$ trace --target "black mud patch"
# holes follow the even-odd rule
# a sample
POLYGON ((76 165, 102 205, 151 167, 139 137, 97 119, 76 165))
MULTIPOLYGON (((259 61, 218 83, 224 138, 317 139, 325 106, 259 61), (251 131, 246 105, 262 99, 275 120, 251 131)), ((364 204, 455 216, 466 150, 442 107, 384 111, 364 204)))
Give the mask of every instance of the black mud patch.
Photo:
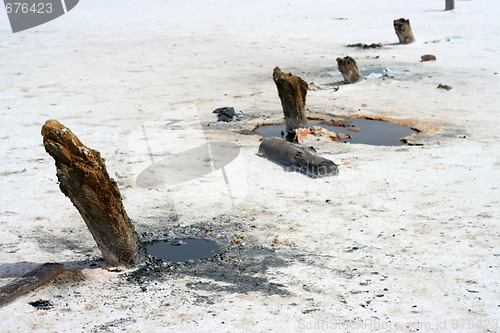
POLYGON ((384 45, 381 43, 373 43, 369 44, 361 43, 355 43, 353 44, 348 44, 347 47, 355 48, 368 49, 382 48, 384 45))
POLYGON ((125 331, 124 327, 132 323, 136 323, 136 319, 130 318, 121 318, 119 319, 113 320, 104 324, 99 325, 94 327, 95 328, 91 331, 94 332, 115 332, 119 329, 125 331))
POLYGON ((191 262, 183 262, 165 261, 149 256, 145 265, 137 270, 123 275, 127 282, 137 283, 144 292, 152 284, 166 283, 188 277, 193 281, 185 283, 187 288, 194 291, 209 291, 246 294, 250 292, 257 292, 267 295, 289 295, 286 286, 271 282, 266 274, 269 268, 286 266, 290 261, 272 249, 259 245, 251 235, 257 233, 256 226, 235 222, 227 217, 214 220, 188 226, 176 225, 167 227, 161 232, 145 232, 140 235, 141 240, 145 243, 160 239, 173 240, 191 237, 199 237, 216 241, 221 247, 212 258, 198 259, 191 262))
POLYGON ((219 123, 220 121, 225 122, 230 122, 234 120, 239 120, 238 115, 233 107, 221 107, 223 108, 218 108, 213 111, 213 113, 217 114, 218 119, 219 123))
POLYGON ((38 246, 45 252, 57 254, 64 250, 69 250, 75 253, 85 255, 89 257, 98 253, 93 251, 97 249, 96 243, 93 240, 90 233, 82 220, 82 227, 75 230, 67 228, 63 229, 62 232, 57 233, 51 232, 40 227, 35 228, 33 235, 25 236, 31 238, 38 243, 38 246))
POLYGON ((46 300, 38 299, 40 300, 29 302, 28 303, 28 304, 34 307, 38 310, 48 310, 54 308, 54 305, 49 301, 51 300, 46 300))

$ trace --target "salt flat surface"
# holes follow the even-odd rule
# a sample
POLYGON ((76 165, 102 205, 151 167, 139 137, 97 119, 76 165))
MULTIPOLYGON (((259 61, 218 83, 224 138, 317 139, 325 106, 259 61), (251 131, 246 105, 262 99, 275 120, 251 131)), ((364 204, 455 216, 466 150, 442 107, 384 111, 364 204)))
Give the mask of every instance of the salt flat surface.
POLYGON ((500 4, 497 0, 457 1, 455 11, 443 12, 444 1, 248 1, 109 1, 85 0, 61 18, 25 32, 11 34, 6 13, 0 10, 0 153, 0 284, 6 283, 44 262, 63 262, 68 269, 81 269, 85 279, 70 279, 40 288, 1 308, 2 332, 203 331, 234 332, 293 331, 498 332, 500 315, 500 189, 499 96, 500 4), (99 259, 100 255, 80 215, 58 188, 53 159, 44 151, 40 130, 47 119, 56 119, 71 129, 86 145, 101 152, 111 176, 118 182, 127 211, 141 235, 177 235, 186 230, 208 229, 226 251, 220 262, 188 264, 145 276, 131 272, 109 272, 99 259), (439 132, 420 137, 424 146, 383 147, 316 142, 319 153, 339 164, 340 176, 313 180, 257 156, 259 137, 236 132, 260 123, 280 121, 283 113, 271 73, 276 65, 326 89, 307 92, 309 115, 378 116, 425 121, 442 128, 439 132), (208 141, 237 143, 241 148, 237 158, 226 167, 175 186, 164 184, 149 189, 136 185, 137 174, 156 161, 204 145, 208 141), (355 58, 366 80, 345 86, 334 59, 347 55, 355 58), (399 46, 391 21, 401 17, 410 19, 416 43, 399 46), (242 113, 240 122, 219 124, 212 110, 229 105, 242 113), (55 308, 38 311, 27 302, 42 299, 50 300, 55 308), (364 50, 345 47, 355 43, 383 43, 385 48, 364 50), (436 62, 419 62, 423 54, 435 54, 436 62), (435 88, 440 84, 453 86, 450 91, 435 88), (234 234, 245 237, 237 245, 234 234))

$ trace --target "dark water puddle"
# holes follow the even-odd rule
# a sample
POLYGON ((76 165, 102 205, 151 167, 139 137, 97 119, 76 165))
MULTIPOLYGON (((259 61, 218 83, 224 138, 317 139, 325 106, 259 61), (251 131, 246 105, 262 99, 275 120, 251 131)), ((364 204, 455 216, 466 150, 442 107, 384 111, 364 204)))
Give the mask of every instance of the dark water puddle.
MULTIPOLYGON (((394 124, 382 121, 362 119, 352 119, 348 118, 341 121, 308 121, 309 127, 314 126, 320 126, 328 130, 337 134, 340 132, 344 134, 350 135, 352 139, 341 140, 341 142, 385 146, 399 146, 404 144, 399 140, 415 132, 414 130, 406 126, 394 124)), ((257 128, 256 130, 264 138, 272 136, 281 137, 286 136, 285 125, 268 125, 257 128)))
POLYGON ((148 254, 158 259, 176 262, 191 262, 195 260, 206 258, 212 258, 220 248, 220 245, 216 242, 212 240, 192 238, 183 238, 185 239, 180 239, 170 242, 163 240, 147 243, 146 248, 148 254))

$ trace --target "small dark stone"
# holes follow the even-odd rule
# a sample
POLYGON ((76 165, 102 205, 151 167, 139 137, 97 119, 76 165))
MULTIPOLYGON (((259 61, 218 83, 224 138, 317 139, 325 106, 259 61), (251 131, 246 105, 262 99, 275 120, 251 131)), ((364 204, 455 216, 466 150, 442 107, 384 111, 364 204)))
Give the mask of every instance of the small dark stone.
POLYGON ((218 121, 229 122, 233 121, 236 116, 237 118, 237 115, 233 107, 224 107, 220 108, 218 108, 212 112, 215 113, 216 113, 218 118, 218 121))

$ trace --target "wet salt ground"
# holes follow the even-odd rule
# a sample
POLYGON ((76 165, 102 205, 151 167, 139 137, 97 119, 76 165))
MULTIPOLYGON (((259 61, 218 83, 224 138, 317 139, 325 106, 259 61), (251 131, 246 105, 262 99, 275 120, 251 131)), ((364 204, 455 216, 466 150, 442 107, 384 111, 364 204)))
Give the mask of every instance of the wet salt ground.
MULTIPOLYGON (((256 236, 263 245, 275 233, 299 243, 301 251, 319 256, 268 269, 254 274, 288 286, 290 299, 269 295, 250 282, 259 281, 247 276, 245 285, 252 292, 232 294, 238 286, 214 282, 213 292, 205 291, 215 264, 207 259, 201 284, 190 263, 180 276, 172 273, 164 283, 151 281, 147 293, 117 277, 105 282, 84 282, 72 288, 82 292, 79 298, 69 293, 60 299, 61 289, 49 286, 2 310, 3 327, 17 331, 63 331, 67 329, 149 331, 161 328, 180 331, 221 330, 296 331, 307 325, 331 320, 349 322, 366 319, 384 323, 447 320, 447 331, 452 320, 474 324, 498 317, 495 250, 490 247, 497 233, 498 202, 494 193, 497 146, 494 129, 498 119, 493 106, 498 98, 492 76, 480 72, 482 67, 493 73, 495 51, 484 51, 499 42, 490 23, 473 25, 481 11, 476 2, 461 1, 459 10, 448 13, 414 11, 411 18, 420 23, 418 43, 397 48, 397 60, 418 73, 420 64, 411 65, 420 55, 431 51, 442 57, 433 65, 443 76, 387 86, 391 93, 383 93, 382 78, 339 87, 343 98, 331 103, 332 91, 317 92, 315 108, 345 107, 345 114, 356 113, 361 101, 380 111, 377 115, 411 119, 418 107, 420 120, 449 123, 472 134, 458 141, 458 135, 438 138, 441 143, 418 149, 363 150, 357 145, 346 145, 339 162, 351 162, 335 185, 319 182, 263 168, 263 161, 253 158, 257 143, 248 147, 250 190, 244 208, 260 208, 245 215, 256 218, 256 236), (446 38, 446 34, 468 23, 477 29, 462 42, 424 45, 420 41, 446 38), (50 299, 61 307, 34 317, 35 309, 26 300, 50 299), (452 94, 434 88, 440 82, 454 85, 452 94), (391 170, 390 174, 366 172, 375 168, 391 170), (396 113, 388 112, 387 104, 400 105, 396 113), (207 294, 213 305, 197 301, 207 294)), ((12 190, 5 193, 2 233, 5 243, 2 262, 18 266, 24 260, 83 260, 95 245, 90 237, 80 238, 82 221, 67 198, 63 197, 54 182, 54 161, 47 162, 46 153, 37 148, 40 140, 37 111, 70 120, 94 138, 94 144, 109 161, 108 171, 128 175, 118 131, 135 127, 147 112, 163 112, 164 102, 179 103, 196 95, 211 113, 213 98, 227 87, 227 80, 192 80, 196 75, 215 76, 222 60, 227 60, 237 79, 230 84, 243 98, 224 100, 224 104, 241 104, 242 109, 268 110, 270 100, 279 111, 277 92, 267 93, 271 66, 285 62, 307 71, 316 54, 303 55, 301 50, 319 49, 323 54, 344 54, 344 41, 355 41, 374 24, 368 14, 389 25, 402 4, 390 1, 385 8, 366 2, 376 10, 346 12, 350 20, 331 21, 331 11, 318 7, 325 15, 303 32, 311 38, 295 38, 296 28, 282 34, 282 40, 296 40, 296 53, 277 48, 275 35, 290 26, 281 24, 272 29, 265 25, 262 33, 241 23, 215 16, 223 27, 247 40, 257 40, 258 46, 230 38, 207 38, 208 34, 192 34, 192 42, 185 43, 191 28, 199 32, 199 26, 220 28, 204 19, 192 21, 186 32, 179 33, 179 22, 174 20, 171 26, 154 27, 161 35, 147 37, 177 43, 177 47, 164 46, 176 52, 167 64, 176 63, 178 53, 183 57, 176 67, 164 65, 169 53, 155 57, 159 43, 144 43, 145 32, 134 28, 126 40, 116 40, 118 24, 113 20, 95 23, 99 15, 82 15, 89 23, 85 30, 75 25, 75 17, 56 21, 77 37, 60 51, 48 46, 29 61, 18 55, 35 43, 62 44, 52 25, 17 44, 6 43, 5 71, 25 73, 5 81, 3 92, 14 98, 2 99, 3 105, 21 108, 4 134, 3 147, 8 150, 3 171, 29 170, 20 174, 4 176, 3 180, 12 190), (338 47, 327 42, 331 23, 336 31, 351 23, 354 16, 360 26, 345 30, 338 47), (41 242, 52 235, 75 245, 71 248, 41 242), (253 50, 260 47, 266 50, 262 85, 256 70, 264 58, 253 50), (46 69, 50 56, 58 56, 58 67, 72 71, 46 69), (41 98, 17 98, 20 86, 41 98), (53 88, 37 88, 47 82, 46 76, 60 83, 53 88), (192 55, 201 47, 208 51, 202 62, 192 55), (115 59, 137 59, 142 51, 150 54, 135 64, 115 59), (101 40, 113 41, 110 52, 103 52, 101 40), (231 56, 221 60, 221 52, 209 52, 213 48, 231 56), (75 57, 72 49, 87 50, 75 57), (77 36, 98 37, 94 42, 77 36), (167 77, 178 78, 150 85, 167 77), (48 108, 36 108, 46 100, 48 108), (250 97, 245 93, 264 92, 250 97), (94 113, 81 115, 86 108, 94 113), (105 90, 109 98, 99 98, 105 90), (45 220, 34 219, 39 213, 45 220)), ((157 192, 131 189, 122 177, 130 215, 145 225, 164 213, 157 192)), ((222 266, 239 278, 243 267, 235 258, 222 266)), ((268 251, 271 260, 292 247, 280 245, 275 252, 268 251)), ((311 22, 292 10, 289 22, 311 22)), ((440 9, 426 0, 412 5, 440 9)), ((373 28, 366 38, 381 40, 373 28)), ((212 218, 219 206, 202 212, 212 218)), ((213 14, 227 13, 211 3, 213 14)), ((318 60, 318 65, 330 66, 330 58, 318 60)), ((256 22, 251 12, 245 17, 229 16, 256 22)), ((380 57, 381 64, 390 66, 393 62, 380 57)), ((116 19, 129 18, 126 11, 116 19)), ((280 21, 271 16, 265 23, 280 21)), ((470 331, 487 332, 477 326, 470 331)), ((400 331, 416 330, 400 326, 400 331)))
POLYGON ((224 292, 243 294, 250 292, 258 292, 268 295, 289 295, 286 286, 275 282, 266 276, 266 272, 271 269, 287 266, 290 261, 294 261, 300 259, 294 255, 276 253, 274 249, 255 241, 256 236, 262 234, 262 230, 248 219, 237 221, 227 215, 222 215, 217 218, 189 225, 175 224, 171 218, 167 218, 163 221, 169 225, 167 229, 147 226, 148 231, 142 232, 140 237, 145 245, 168 241, 171 246, 180 240, 184 242, 188 239, 208 240, 200 235, 206 235, 207 230, 210 230, 211 244, 221 246, 214 252, 212 257, 200 260, 176 261, 159 259, 150 252, 146 264, 140 268, 124 274, 123 279, 128 283, 118 282, 121 286, 131 283, 140 286, 141 290, 153 290, 162 284, 172 285, 179 280, 180 276, 197 278, 182 287, 187 287, 186 291, 197 295, 198 291, 214 291, 212 295, 203 296, 199 301, 211 303, 220 298, 224 292), (237 238, 244 238, 238 243, 237 238), (249 243, 246 239, 254 239, 249 243))
MULTIPOLYGON (((387 78, 393 78, 401 79, 406 76, 407 76, 410 71, 409 69, 394 67, 396 68, 382 67, 375 67, 371 68, 367 67, 362 67, 358 64, 360 73, 363 79, 372 80, 376 80, 380 79, 384 80, 387 78)), ((336 79, 338 79, 338 81, 323 84, 326 86, 338 86, 346 84, 341 73, 335 68, 329 68, 322 72, 322 75, 336 79)))
MULTIPOLYGON (((362 119, 346 119, 346 123, 351 127, 335 126, 330 126, 326 121, 309 121, 308 126, 320 126, 330 131, 337 133, 341 132, 350 135, 353 139, 342 140, 341 142, 349 143, 375 145, 382 146, 399 146, 404 144, 399 140, 416 132, 407 126, 397 125, 382 121, 362 119), (360 131, 352 131, 356 129, 360 131)), ((271 136, 282 137, 281 133, 285 132, 285 125, 269 125, 260 127, 256 131, 262 135, 263 139, 271 136)))

